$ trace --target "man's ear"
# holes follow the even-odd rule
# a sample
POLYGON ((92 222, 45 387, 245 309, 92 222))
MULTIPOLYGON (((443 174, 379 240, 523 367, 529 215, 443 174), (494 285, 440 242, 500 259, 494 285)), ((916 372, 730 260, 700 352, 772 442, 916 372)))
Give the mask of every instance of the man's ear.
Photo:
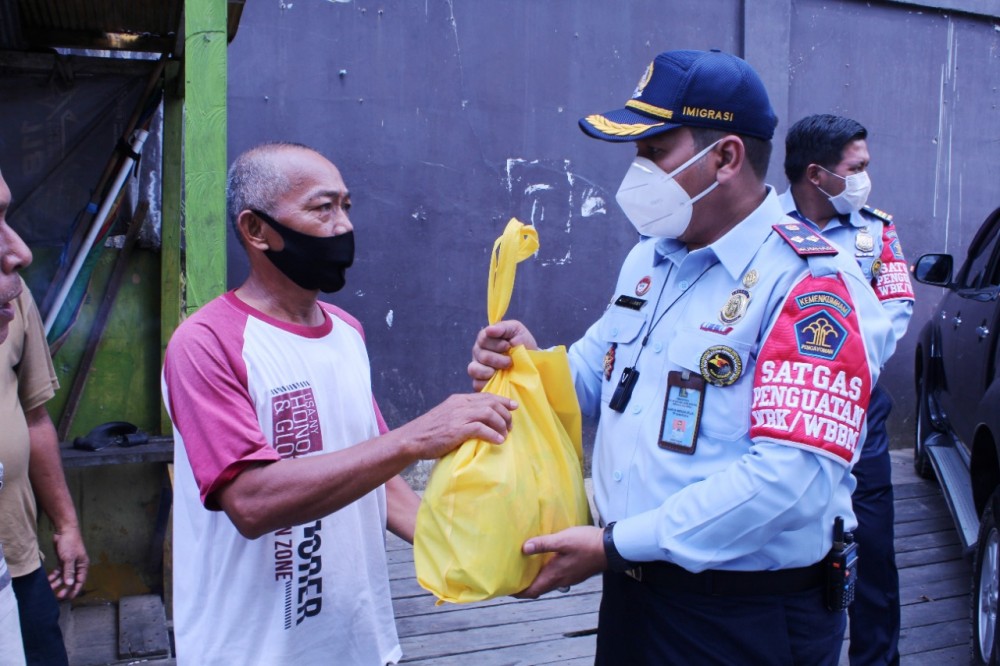
POLYGON ((714 151, 717 156, 717 163, 719 167, 717 174, 717 181, 722 184, 738 176, 743 169, 749 167, 746 161, 746 149, 741 138, 735 135, 727 135, 721 139, 714 151))
POLYGON ((250 210, 242 210, 238 216, 237 221, 237 228, 241 236, 244 246, 249 248, 252 247, 261 251, 272 249, 270 243, 268 242, 269 230, 260 218, 250 210))
POLYGON ((806 167, 805 174, 805 178, 814 185, 818 186, 820 182, 821 166, 811 163, 806 167))

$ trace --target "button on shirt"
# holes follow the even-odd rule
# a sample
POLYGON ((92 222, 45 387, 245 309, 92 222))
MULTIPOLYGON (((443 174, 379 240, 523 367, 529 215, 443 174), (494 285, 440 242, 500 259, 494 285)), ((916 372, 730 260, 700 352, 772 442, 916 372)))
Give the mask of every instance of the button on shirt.
POLYGON ((850 496, 855 484, 849 472, 863 438, 863 416, 869 391, 895 344, 890 323, 852 257, 843 254, 803 258, 771 226, 794 221, 784 215, 775 193, 769 189, 766 199, 750 216, 712 245, 692 251, 676 240, 644 238, 633 248, 622 267, 610 308, 568 352, 583 413, 600 417, 593 461, 596 503, 604 524, 616 520, 615 543, 622 556, 633 561, 668 560, 689 569, 770 570, 811 565, 823 558, 831 546, 834 517, 843 516, 849 529, 855 525, 850 496), (729 386, 706 385, 696 449, 692 456, 659 447, 668 372, 685 370, 702 375, 704 358, 719 346, 739 365, 739 377, 729 386), (842 345, 833 372, 821 359, 788 356, 788 344, 809 351, 808 342, 791 326, 819 316, 832 341, 842 345), (634 366, 640 374, 627 408, 621 414, 607 407, 624 367, 634 366), (639 310, 613 304, 619 295, 645 297, 639 310), (840 316, 810 305, 826 299, 838 305, 840 316), (728 307, 742 298, 741 289, 750 298, 744 307, 728 307))

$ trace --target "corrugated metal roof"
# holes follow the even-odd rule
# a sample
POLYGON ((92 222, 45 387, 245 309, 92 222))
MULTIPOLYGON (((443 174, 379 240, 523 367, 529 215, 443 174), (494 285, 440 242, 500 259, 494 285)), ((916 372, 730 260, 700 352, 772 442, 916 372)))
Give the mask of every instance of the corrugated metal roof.
MULTIPOLYGON (((61 47, 65 48, 122 50, 177 54, 182 47, 179 37, 183 31, 183 16, 184 0, 133 0, 126 2, 119 0, 0 0, 0 49, 23 50, 61 47)), ((230 41, 235 35, 245 0, 228 0, 228 34, 230 41)))

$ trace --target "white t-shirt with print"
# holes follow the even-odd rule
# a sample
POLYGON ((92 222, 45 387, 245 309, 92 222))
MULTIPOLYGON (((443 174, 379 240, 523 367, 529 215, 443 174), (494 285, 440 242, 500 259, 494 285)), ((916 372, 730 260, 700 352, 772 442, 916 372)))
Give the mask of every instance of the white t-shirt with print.
POLYGON ((163 377, 163 396, 174 425, 175 450, 174 547, 174 624, 179 664, 297 664, 384 664, 397 662, 402 655, 394 625, 385 554, 386 504, 384 486, 322 519, 249 540, 240 535, 226 514, 215 505, 213 494, 251 464, 336 451, 376 436, 386 429, 372 397, 369 362, 359 322, 338 308, 321 302, 327 320, 318 327, 296 326, 275 320, 243 303, 231 291, 206 305, 178 328, 167 349, 163 377))

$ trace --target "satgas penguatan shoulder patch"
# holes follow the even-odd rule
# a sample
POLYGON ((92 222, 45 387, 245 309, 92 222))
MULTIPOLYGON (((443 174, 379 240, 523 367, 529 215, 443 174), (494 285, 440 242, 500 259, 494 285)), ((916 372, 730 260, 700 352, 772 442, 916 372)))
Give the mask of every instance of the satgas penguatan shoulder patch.
POLYGON ((815 277, 808 274, 795 285, 761 348, 755 371, 750 436, 754 439, 763 438, 809 450, 847 465, 852 461, 859 443, 871 392, 871 375, 858 318, 847 287, 840 276, 815 277))
POLYGON ((890 222, 885 224, 883 228, 882 240, 883 244, 880 257, 876 261, 880 264, 877 273, 873 266, 873 279, 875 292, 880 301, 899 300, 914 300, 914 292, 909 273, 909 268, 905 259, 894 225, 890 222))

